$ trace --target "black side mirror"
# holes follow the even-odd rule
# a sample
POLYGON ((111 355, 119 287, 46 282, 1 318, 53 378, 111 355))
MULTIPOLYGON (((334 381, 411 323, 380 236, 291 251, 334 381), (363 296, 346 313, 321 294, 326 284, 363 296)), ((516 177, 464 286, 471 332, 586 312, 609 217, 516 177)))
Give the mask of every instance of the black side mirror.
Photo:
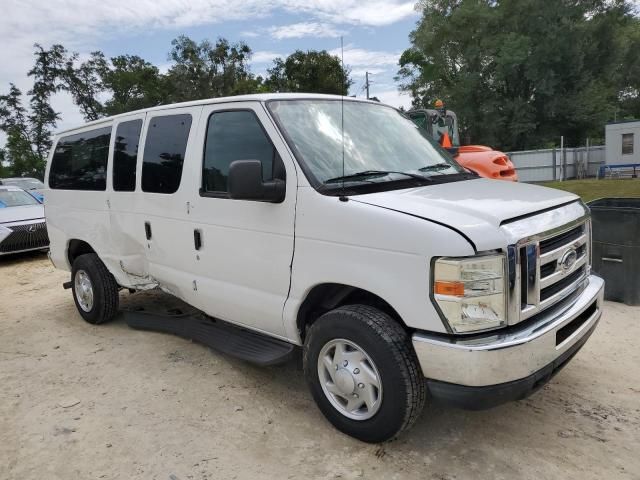
POLYGON ((228 178, 228 188, 230 199, 261 201, 275 203, 279 203, 284 201, 286 188, 283 180, 276 179, 269 181, 263 181, 262 164, 260 160, 238 160, 230 163, 228 178))

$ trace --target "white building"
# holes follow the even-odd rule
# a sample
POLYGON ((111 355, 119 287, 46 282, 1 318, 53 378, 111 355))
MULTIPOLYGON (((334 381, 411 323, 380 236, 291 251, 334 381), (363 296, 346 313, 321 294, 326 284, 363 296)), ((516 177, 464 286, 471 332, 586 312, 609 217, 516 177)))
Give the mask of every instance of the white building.
POLYGON ((625 121, 610 123, 606 125, 605 131, 606 153, 606 164, 640 164, 640 120, 634 120, 632 121, 625 121))

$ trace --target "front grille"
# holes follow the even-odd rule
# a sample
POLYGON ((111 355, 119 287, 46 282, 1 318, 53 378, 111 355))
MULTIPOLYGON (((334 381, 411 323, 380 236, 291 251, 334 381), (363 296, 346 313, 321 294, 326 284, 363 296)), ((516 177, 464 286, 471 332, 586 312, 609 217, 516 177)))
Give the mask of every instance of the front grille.
POLYGON ((578 280, 584 276, 585 268, 584 266, 577 270, 548 287, 541 289, 540 294, 540 301, 543 302, 554 295, 560 292, 569 286, 573 284, 578 280))
POLYGON ((589 223, 584 219, 580 224, 568 226, 565 230, 555 231, 547 235, 543 234, 517 244, 512 251, 516 261, 511 264, 514 274, 509 274, 513 279, 512 286, 519 289, 512 297, 512 301, 519 298, 519 311, 511 310, 513 317, 509 323, 515 323, 527 319, 562 300, 579 288, 588 274, 589 262, 589 223))
POLYGON ((10 226, 6 227, 13 231, 0 243, 0 253, 8 253, 41 248, 46 248, 49 244, 49 240, 45 222, 36 223, 21 225, 10 226))

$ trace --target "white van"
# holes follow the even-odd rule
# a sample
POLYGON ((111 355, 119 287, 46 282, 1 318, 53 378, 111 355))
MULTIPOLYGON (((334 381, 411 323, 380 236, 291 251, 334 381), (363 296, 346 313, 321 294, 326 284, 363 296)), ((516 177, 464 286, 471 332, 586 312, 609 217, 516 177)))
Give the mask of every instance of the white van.
POLYGON ((525 397, 549 380, 585 344, 602 314, 603 280, 590 274, 590 225, 588 208, 573 194, 531 185, 481 179, 463 169, 399 111, 379 103, 326 95, 270 94, 213 99, 152 108, 95 121, 56 136, 46 171, 46 213, 54 265, 71 272, 70 286, 80 315, 89 323, 104 323, 118 313, 119 290, 161 289, 187 302, 201 313, 196 322, 183 317, 163 321, 164 330, 195 338, 247 359, 269 364, 285 360, 295 345, 303 348, 304 370, 313 396, 326 418, 340 430, 369 443, 389 439, 414 423, 428 398, 478 410, 525 397))

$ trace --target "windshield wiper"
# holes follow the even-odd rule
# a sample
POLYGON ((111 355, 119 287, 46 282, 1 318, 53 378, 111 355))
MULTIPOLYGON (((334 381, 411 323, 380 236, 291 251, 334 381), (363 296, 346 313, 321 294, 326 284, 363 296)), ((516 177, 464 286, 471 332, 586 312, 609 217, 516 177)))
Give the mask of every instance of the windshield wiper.
POLYGON ((440 162, 442 163, 438 163, 431 165, 425 166, 418 169, 418 170, 423 172, 437 170, 441 170, 450 168, 452 165, 448 163, 444 162, 440 162))
POLYGON ((368 177, 384 176, 390 174, 396 174, 403 175, 423 181, 432 181, 429 178, 418 174, 414 174, 409 172, 396 171, 378 170, 368 170, 364 171, 351 174, 337 177, 326 180, 323 183, 327 184, 332 183, 336 183, 368 177))

